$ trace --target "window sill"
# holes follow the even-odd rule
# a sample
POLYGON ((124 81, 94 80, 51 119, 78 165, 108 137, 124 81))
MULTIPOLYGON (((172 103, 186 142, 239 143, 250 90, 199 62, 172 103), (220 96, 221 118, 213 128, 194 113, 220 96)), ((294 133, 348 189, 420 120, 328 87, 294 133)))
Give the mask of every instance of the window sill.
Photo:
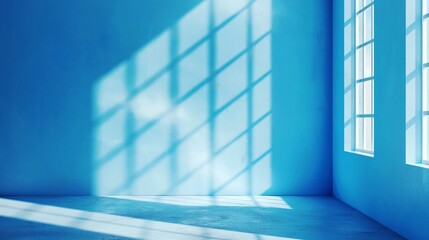
POLYGON ((373 158, 374 156, 374 154, 373 153, 369 153, 358 151, 344 150, 346 152, 354 154, 362 155, 364 156, 373 158))
POLYGON ((405 164, 409 165, 422 168, 429 169, 429 164, 417 163, 407 163, 405 164))

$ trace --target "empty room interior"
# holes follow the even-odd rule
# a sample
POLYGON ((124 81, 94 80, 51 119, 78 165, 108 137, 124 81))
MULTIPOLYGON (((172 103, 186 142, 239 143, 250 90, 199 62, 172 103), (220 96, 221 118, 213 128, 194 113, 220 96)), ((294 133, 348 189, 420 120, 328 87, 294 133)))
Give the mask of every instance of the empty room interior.
POLYGON ((0 239, 146 239, 150 240, 227 239, 277 240, 296 239, 429 239, 429 0, 74 0, 1 0, 0 5, 0 239))

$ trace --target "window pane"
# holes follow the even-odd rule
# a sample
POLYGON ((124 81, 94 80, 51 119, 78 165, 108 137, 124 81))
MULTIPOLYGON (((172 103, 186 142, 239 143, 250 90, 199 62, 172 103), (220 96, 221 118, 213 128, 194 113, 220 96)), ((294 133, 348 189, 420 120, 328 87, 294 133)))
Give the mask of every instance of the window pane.
POLYGON ((344 0, 344 22, 346 22, 351 18, 352 12, 351 8, 352 0, 344 0))
POLYGON ((423 54, 422 57, 423 63, 429 63, 428 54, 428 50, 429 44, 428 40, 429 34, 429 18, 427 18, 423 21, 422 30, 422 50, 423 54))
POLYGON ((356 12, 363 8, 363 0, 356 0, 356 12))
POLYGON ((422 80, 422 99, 423 111, 429 111, 429 83, 429 67, 427 67, 423 69, 422 80))
POLYGON ((356 118, 356 128, 355 132, 356 136, 356 141, 355 146, 356 144, 356 149, 363 149, 363 118, 356 118))
POLYGON ((429 135, 429 116, 423 116, 422 137, 422 159, 426 161, 428 161, 429 159, 428 153, 429 135))
POLYGON ((363 103, 364 95, 364 90, 363 88, 364 82, 358 82, 360 83, 356 83, 355 103, 356 105, 356 114, 363 114, 364 102, 363 103))
POLYGON ((372 153, 373 149, 373 118, 364 118, 364 150, 371 151, 372 153))
POLYGON ((359 80, 363 78, 363 48, 360 48, 356 50, 356 57, 355 61, 356 67, 355 72, 356 70, 356 80, 359 80))
POLYGON ((352 36, 351 24, 348 24, 344 29, 344 55, 346 55, 350 53, 352 49, 352 36))
POLYGON ((367 45, 364 48, 364 78, 367 78, 372 76, 372 43, 367 45))
POLYGON ((348 57, 344 62, 344 88, 351 88, 349 87, 353 84, 352 79, 352 61, 351 57, 348 57))
POLYGON ((356 46, 357 46, 363 43, 363 35, 364 31, 363 20, 363 14, 361 13, 356 16, 356 46))
POLYGON ((364 114, 372 114, 372 80, 368 80, 370 81, 366 81, 362 84, 364 84, 364 114))
POLYGON ((423 15, 429 13, 429 0, 423 0, 422 7, 423 5, 422 11, 423 15))
POLYGON ((372 39, 372 6, 370 7, 364 11, 364 42, 366 42, 372 39))
POLYGON ((371 13, 372 17, 371 22, 371 38, 374 39, 374 6, 372 6, 371 9, 371 13))

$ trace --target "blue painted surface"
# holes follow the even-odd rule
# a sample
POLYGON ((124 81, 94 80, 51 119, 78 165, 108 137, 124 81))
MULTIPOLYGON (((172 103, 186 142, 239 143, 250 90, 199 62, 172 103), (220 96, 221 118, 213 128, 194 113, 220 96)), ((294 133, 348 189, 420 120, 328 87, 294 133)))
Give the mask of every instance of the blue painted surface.
POLYGON ((391 240, 403 238, 361 213, 333 197, 259 196, 162 196, 155 197, 147 196, 92 197, 88 196, 74 197, 32 197, 0 198, 0 238, 5 239, 37 238, 50 239, 57 239, 60 234, 62 239, 152 239, 156 240, 183 239, 228 239, 232 240, 253 239, 280 240, 303 239, 387 239, 391 240))
POLYGON ((406 164, 405 153, 405 44, 405 1, 375 0, 375 78, 374 85, 375 133, 374 158, 346 152, 343 149, 343 62, 343 11, 344 7, 343 0, 334 0, 333 13, 333 77, 334 81, 333 88, 333 124, 334 128, 333 137, 333 192, 336 197, 373 218, 409 239, 427 239, 429 232, 427 225, 429 218, 429 207, 427 203, 429 198, 429 169, 422 168, 406 164))
POLYGON ((79 1, 72 4, 60 1, 22 2, 4 1, 0 3, 0 101, 1 115, 0 134, 0 194, 33 195, 148 194, 235 195, 286 194, 322 195, 331 193, 331 62, 331 5, 321 1, 301 1, 259 0, 249 4, 245 1, 164 1, 79 1))

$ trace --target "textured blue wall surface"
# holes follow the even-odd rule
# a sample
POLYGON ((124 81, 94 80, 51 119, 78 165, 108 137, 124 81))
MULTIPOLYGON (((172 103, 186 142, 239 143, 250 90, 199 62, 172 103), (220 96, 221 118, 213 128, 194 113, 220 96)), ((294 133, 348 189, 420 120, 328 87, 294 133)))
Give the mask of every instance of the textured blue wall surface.
POLYGON ((273 32, 273 153, 273 178, 277 184, 273 186, 277 193, 292 195, 307 195, 330 194, 331 186, 332 149, 331 84, 331 41, 332 37, 331 8, 330 1, 284 1, 278 0, 273 6, 274 11, 273 32))
POLYGON ((331 192, 331 41, 331 5, 315 0, 303 2, 298 0, 217 1, 100 1, 94 0, 69 3, 62 1, 1 1, 0 6, 0 124, 0 194, 4 195, 183 194, 190 195, 285 194, 323 195, 331 192))
POLYGON ((344 84, 343 72, 344 0, 335 0, 333 4, 333 95, 333 191, 335 196, 409 239, 427 239, 429 232, 427 225, 429 218, 429 169, 422 168, 406 164, 405 153, 405 29, 405 1, 375 0, 375 50, 374 57, 375 76, 374 85, 375 133, 374 158, 343 151, 343 124, 344 108, 343 104, 344 84))

